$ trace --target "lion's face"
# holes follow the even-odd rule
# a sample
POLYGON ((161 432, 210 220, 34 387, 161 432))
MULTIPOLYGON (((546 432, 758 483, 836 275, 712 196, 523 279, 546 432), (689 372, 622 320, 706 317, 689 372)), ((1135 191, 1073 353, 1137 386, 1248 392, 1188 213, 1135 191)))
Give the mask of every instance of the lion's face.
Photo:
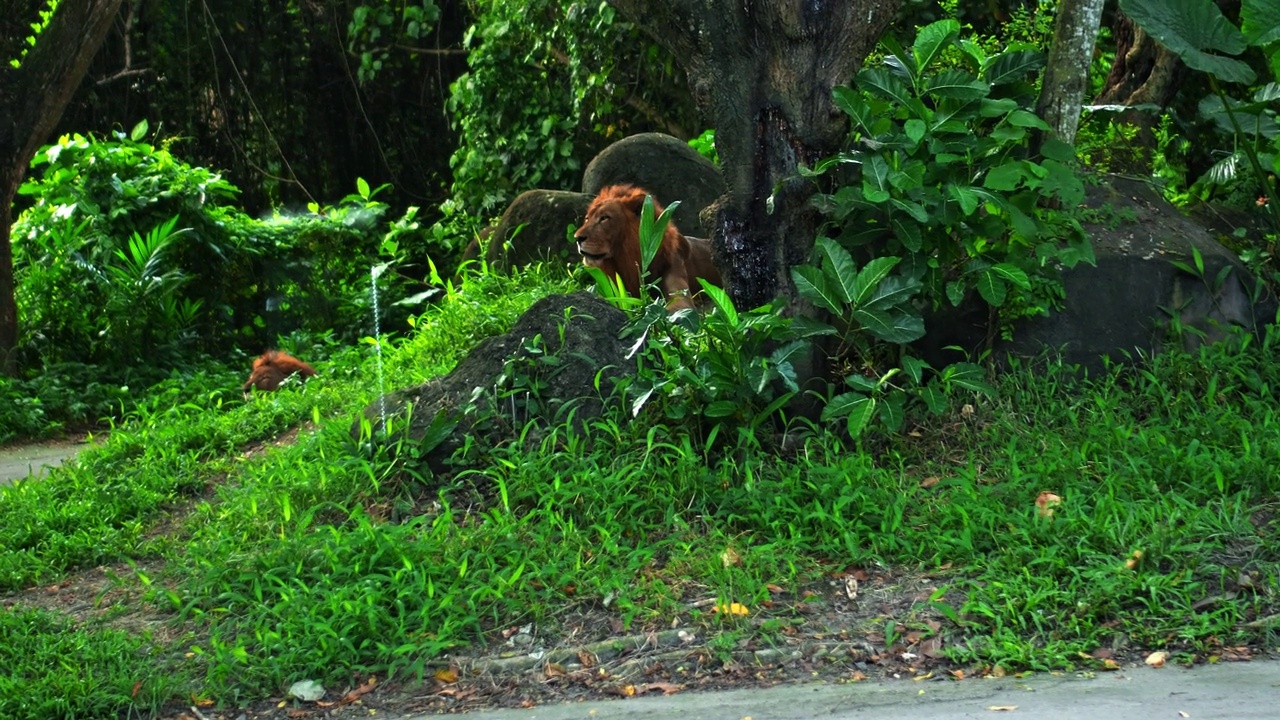
POLYGON ((626 239, 635 220, 634 216, 626 206, 615 200, 606 200, 592 205, 588 210, 584 222, 574 235, 578 250, 583 258, 584 265, 591 267, 603 267, 609 259, 614 258, 621 254, 620 246, 626 239))

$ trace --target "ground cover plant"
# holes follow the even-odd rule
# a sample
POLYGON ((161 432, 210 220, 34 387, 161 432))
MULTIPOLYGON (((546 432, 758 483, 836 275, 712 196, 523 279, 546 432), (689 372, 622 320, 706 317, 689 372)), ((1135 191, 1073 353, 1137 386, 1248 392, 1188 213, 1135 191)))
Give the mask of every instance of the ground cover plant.
MULTIPOLYGON (((505 649, 503 631, 530 624, 549 644, 568 631, 566 616, 589 611, 604 619, 592 639, 679 625, 697 634, 711 659, 731 660, 736 649, 781 644, 830 598, 813 591, 850 578, 927 572, 934 584, 897 615, 876 613, 846 630, 876 647, 878 662, 923 673, 938 664, 970 673, 1100 668, 1137 650, 1164 649, 1187 663, 1232 655, 1240 646, 1274 646, 1280 481, 1269 468, 1280 449, 1272 391, 1280 377, 1271 336, 1202 349, 1197 355, 1165 354, 1081 383, 1066 366, 1020 367, 1000 379, 995 396, 955 394, 949 413, 914 417, 903 435, 850 437, 838 428, 792 426, 795 440, 781 456, 756 441, 692 434, 670 421, 625 422, 630 408, 578 430, 561 426, 487 453, 488 458, 448 477, 432 477, 418 446, 352 437, 352 413, 377 393, 369 350, 337 356, 308 384, 244 400, 212 396, 204 404, 159 397, 114 430, 104 446, 47 479, 0 490, 0 581, 24 622, 5 621, 2 646, 61 652, 67 661, 52 673, 15 673, 11 695, 29 699, 22 712, 65 717, 148 711, 172 700, 245 708, 309 679, 333 689, 448 675, 448 653, 480 654, 505 649), (27 609, 31 585, 52 586, 104 562, 117 564, 121 596, 74 625, 49 609, 27 609), (149 633, 120 634, 118 619, 142 607, 154 615, 149 633), (112 691, 63 694, 82 665, 112 691), (900 658, 930 642, 932 657, 910 663, 900 658), (127 649, 146 661, 122 666, 116 658, 127 649), (290 427, 299 428, 292 443, 270 443, 290 427)), ((540 294, 565 288, 564 281, 537 274, 474 281, 419 318, 414 336, 384 350, 384 376, 404 386, 446 371, 479 336, 498 331, 540 294)), ((849 677, 847 660, 830 664, 849 677)))

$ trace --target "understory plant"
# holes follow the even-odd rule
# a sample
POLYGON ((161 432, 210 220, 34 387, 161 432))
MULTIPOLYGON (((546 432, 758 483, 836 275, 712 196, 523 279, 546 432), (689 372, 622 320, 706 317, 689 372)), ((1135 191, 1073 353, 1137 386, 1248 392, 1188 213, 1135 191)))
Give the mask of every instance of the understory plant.
POLYGON ((430 244, 405 241, 422 236, 414 207, 398 218, 388 218, 389 206, 376 197, 380 190, 359 179, 355 192, 330 205, 311 204, 306 212, 253 219, 233 204, 239 191, 214 171, 185 163, 164 144, 148 143, 146 122, 103 140, 90 135, 65 135, 36 155, 34 174, 19 188, 25 208, 14 223, 13 238, 21 365, 29 369, 61 363, 95 364, 116 375, 141 363, 164 370, 198 361, 204 355, 227 358, 260 352, 296 330, 350 341, 373 331, 373 265, 389 263, 380 281, 379 326, 400 331, 415 304, 424 300, 422 280, 430 274, 430 244))
POLYGON ((1122 0, 1120 7, 1133 21, 1194 70, 1205 73, 1212 91, 1197 103, 1199 118, 1208 124, 1209 135, 1225 142, 1225 147, 1215 153, 1220 158, 1190 186, 1189 193, 1204 196, 1216 189, 1242 189, 1247 200, 1262 208, 1271 225, 1268 243, 1242 251, 1242 258, 1254 268, 1272 265, 1276 239, 1280 234, 1280 193, 1277 189, 1277 159, 1280 155, 1280 125, 1277 121, 1280 104, 1280 54, 1280 6, 1264 0, 1245 0, 1240 5, 1240 28, 1231 23, 1211 0, 1172 0, 1163 3, 1150 0, 1122 0), (1253 67, 1241 57, 1251 48, 1261 52, 1272 79, 1262 83, 1253 67))
POLYGON ((833 317, 838 339, 831 353, 843 368, 849 391, 834 398, 824 414, 827 419, 844 419, 854 435, 877 415, 890 428, 902 427, 907 388, 931 410, 940 411, 943 392, 952 387, 986 391, 980 368, 964 362, 936 371, 909 351, 907 345, 925 335, 923 309, 962 305, 975 295, 992 308, 1006 337, 1018 318, 1048 313, 1063 298, 1058 272, 1094 258, 1080 224, 1067 212, 1083 199, 1083 186, 1073 169, 1074 151, 1067 143, 1045 138, 1036 156, 1028 149, 1035 135, 1049 128, 1032 110, 1035 99, 1029 76, 1044 66, 1042 53, 1022 48, 991 55, 974 41, 960 38, 960 24, 946 19, 920 29, 911 48, 903 48, 891 35, 882 41, 883 65, 862 69, 852 86, 834 89, 835 104, 852 120, 848 149, 801 172, 832 187, 814 200, 829 220, 817 245, 818 265, 793 267, 793 278, 801 296, 833 317))

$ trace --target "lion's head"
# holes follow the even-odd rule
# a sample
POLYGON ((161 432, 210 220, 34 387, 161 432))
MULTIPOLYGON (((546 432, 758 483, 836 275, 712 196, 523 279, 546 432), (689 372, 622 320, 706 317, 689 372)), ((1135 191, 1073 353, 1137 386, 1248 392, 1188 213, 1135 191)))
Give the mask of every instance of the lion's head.
MULTIPOLYGON (((640 260, 639 233, 640 217, 647 191, 630 185, 612 185, 603 188, 588 208, 584 222, 574 235, 578 250, 585 266, 598 268, 611 278, 620 277, 628 293, 638 297, 640 286, 639 264, 640 260)), ((687 252, 687 243, 674 224, 669 223, 657 254, 647 270, 649 276, 659 278, 667 295, 687 288, 687 279, 677 288, 667 281, 674 264, 679 265, 683 276, 683 257, 687 252)), ((662 206, 654 200, 655 220, 662 212, 662 206)))

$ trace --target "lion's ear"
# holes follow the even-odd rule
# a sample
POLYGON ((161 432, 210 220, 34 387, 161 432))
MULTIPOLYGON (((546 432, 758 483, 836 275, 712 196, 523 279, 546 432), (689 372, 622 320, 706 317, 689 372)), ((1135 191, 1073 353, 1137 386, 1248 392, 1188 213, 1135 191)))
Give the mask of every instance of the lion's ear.
MULTIPOLYGON (((620 201, 637 216, 641 214, 647 193, 642 190, 636 189, 620 201)), ((655 197, 654 202, 657 202, 655 197)))

